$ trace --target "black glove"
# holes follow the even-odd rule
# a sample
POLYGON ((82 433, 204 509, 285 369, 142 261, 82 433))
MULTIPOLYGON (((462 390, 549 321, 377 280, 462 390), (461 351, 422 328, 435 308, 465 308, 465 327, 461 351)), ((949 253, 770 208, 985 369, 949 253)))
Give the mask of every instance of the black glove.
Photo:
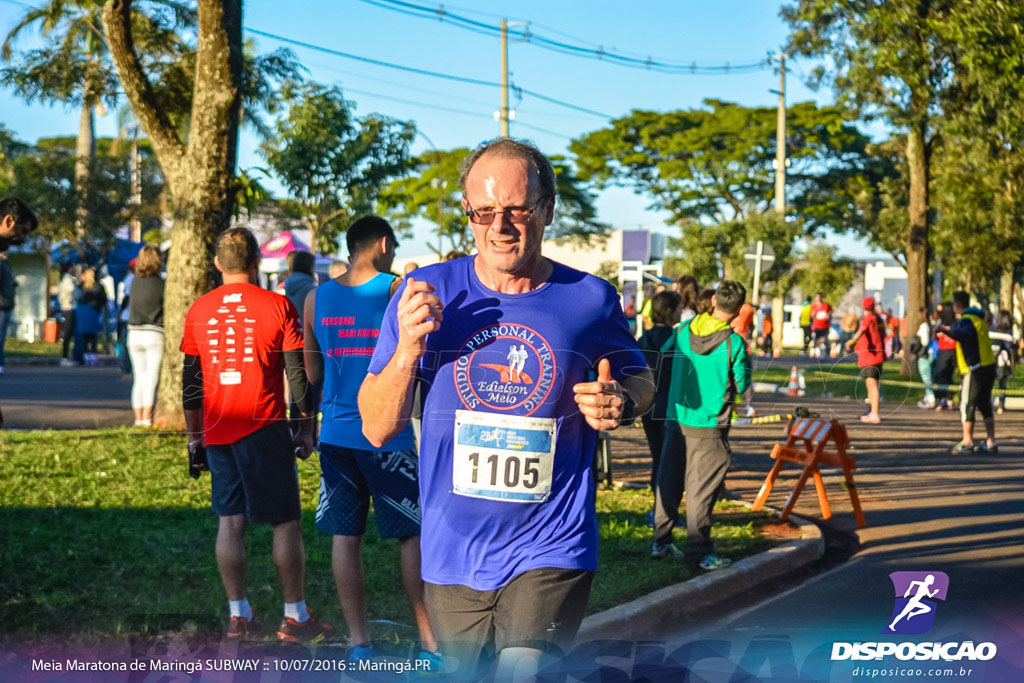
POLYGON ((200 443, 189 443, 188 448, 188 474, 194 479, 198 479, 202 471, 209 471, 206 449, 205 445, 200 443))

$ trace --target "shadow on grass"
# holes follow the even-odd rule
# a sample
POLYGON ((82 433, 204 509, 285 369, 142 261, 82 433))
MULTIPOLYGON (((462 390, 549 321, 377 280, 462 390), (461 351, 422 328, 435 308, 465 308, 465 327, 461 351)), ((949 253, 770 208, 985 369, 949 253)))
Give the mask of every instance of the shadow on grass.
MULTIPOLYGON (((228 618, 227 605, 213 553, 218 519, 207 509, 105 509, 0 507, 0 635, 19 640, 53 637, 85 640, 154 636, 167 631, 219 638, 228 618)), ((401 584, 397 541, 381 541, 371 518, 364 544, 370 619, 394 621, 374 628, 375 639, 386 642, 415 636, 411 614, 401 584)), ((247 595, 266 633, 272 634, 282 615, 280 584, 271 557, 271 527, 253 524, 247 532, 247 595)), ((303 516, 303 536, 306 543, 306 597, 309 605, 340 634, 346 633, 331 573, 331 538, 315 530, 312 511, 303 516)))

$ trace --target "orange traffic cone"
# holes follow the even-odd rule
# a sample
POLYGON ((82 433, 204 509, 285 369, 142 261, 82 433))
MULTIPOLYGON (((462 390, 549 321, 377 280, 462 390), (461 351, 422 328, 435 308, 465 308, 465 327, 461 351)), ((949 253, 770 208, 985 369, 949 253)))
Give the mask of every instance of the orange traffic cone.
POLYGON ((794 364, 792 368, 788 384, 787 396, 792 397, 797 397, 799 390, 799 381, 797 368, 794 364))

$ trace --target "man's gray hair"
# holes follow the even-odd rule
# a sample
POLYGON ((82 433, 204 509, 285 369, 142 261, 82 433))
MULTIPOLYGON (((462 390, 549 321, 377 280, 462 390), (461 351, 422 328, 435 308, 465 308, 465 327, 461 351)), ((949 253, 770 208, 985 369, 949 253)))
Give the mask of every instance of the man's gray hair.
POLYGON ((493 139, 480 145, 467 156, 461 163, 459 167, 461 189, 465 194, 466 186, 466 180, 473 165, 484 155, 491 154, 507 158, 523 159, 532 165, 536 171, 539 179, 542 196, 555 196, 555 175, 551 163, 543 153, 532 143, 528 141, 505 137, 493 139))

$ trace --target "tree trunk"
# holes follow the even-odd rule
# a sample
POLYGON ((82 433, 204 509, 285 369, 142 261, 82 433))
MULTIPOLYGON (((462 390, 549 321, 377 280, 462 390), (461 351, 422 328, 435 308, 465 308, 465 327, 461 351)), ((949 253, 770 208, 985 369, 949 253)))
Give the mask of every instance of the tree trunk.
POLYGON ((1012 263, 1006 265, 1000 277, 999 290, 999 308, 1004 309, 1009 311, 1012 319, 1014 310, 1013 299, 1013 283, 1014 267, 1012 263))
MULTIPOLYGON (((155 409, 154 423, 163 427, 180 429, 185 425, 181 404, 183 356, 179 349, 183 334, 185 315, 194 301, 212 288, 212 248, 215 236, 228 227, 231 212, 224 213, 209 197, 217 196, 216 177, 193 189, 186 199, 175 189, 174 220, 171 230, 171 243, 167 263, 167 283, 164 302, 165 342, 164 357, 155 409)), ((188 182, 188 178, 178 178, 178 183, 188 182)))
MULTIPOLYGON (((928 212, 928 187, 929 179, 928 156, 925 138, 925 123, 921 122, 912 126, 908 134, 907 145, 907 159, 909 171, 909 205, 908 209, 909 227, 906 253, 908 290, 903 349, 909 348, 910 340, 923 320, 918 310, 925 305, 926 285, 928 262, 929 219, 928 212)), ((912 375, 915 369, 905 362, 900 372, 901 376, 912 375)))
POLYGON ((217 235, 229 226, 232 212, 241 90, 242 52, 242 0, 198 0, 199 21, 193 99, 187 143, 182 142, 143 71, 131 37, 132 0, 106 0, 104 18, 112 57, 126 94, 157 155, 173 197, 173 222, 164 301, 165 351, 154 423, 167 427, 182 427, 181 385, 183 358, 179 350, 185 315, 192 302, 211 288, 212 246, 217 235))
POLYGON ((76 194, 75 225, 75 232, 79 245, 79 249, 84 253, 87 249, 85 242, 88 213, 87 204, 90 177, 95 153, 95 122, 94 105, 89 102, 88 93, 83 93, 83 101, 80 118, 80 125, 76 145, 76 156, 74 172, 74 179, 76 194))

